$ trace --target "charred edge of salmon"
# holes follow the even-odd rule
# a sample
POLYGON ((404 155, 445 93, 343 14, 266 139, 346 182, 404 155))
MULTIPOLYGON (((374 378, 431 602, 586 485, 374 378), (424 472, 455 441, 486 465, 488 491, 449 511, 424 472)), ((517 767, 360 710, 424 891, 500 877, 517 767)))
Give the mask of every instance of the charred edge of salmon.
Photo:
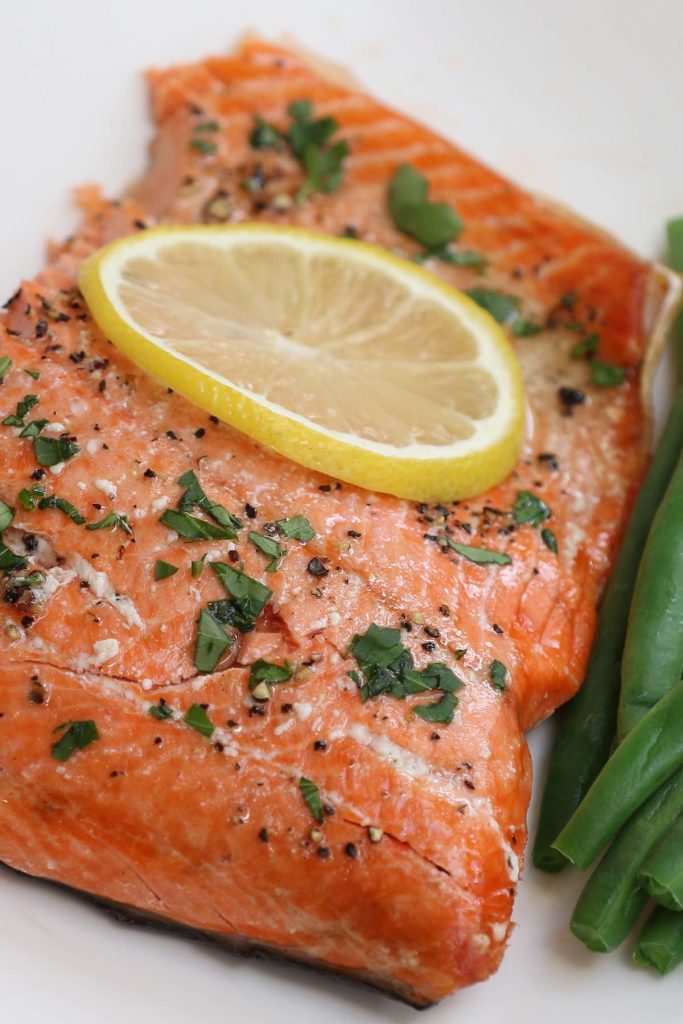
POLYGON ((197 929, 179 923, 169 918, 113 901, 51 879, 33 875, 0 861, 1 869, 62 891, 104 911, 120 923, 173 934, 185 939, 220 947, 230 954, 244 959, 252 958, 278 962, 291 963, 344 984, 353 982, 392 998, 417 1010, 428 1009, 436 1003, 421 1001, 415 992, 388 979, 368 971, 357 972, 344 970, 294 950, 257 942, 243 935, 229 935, 197 929))

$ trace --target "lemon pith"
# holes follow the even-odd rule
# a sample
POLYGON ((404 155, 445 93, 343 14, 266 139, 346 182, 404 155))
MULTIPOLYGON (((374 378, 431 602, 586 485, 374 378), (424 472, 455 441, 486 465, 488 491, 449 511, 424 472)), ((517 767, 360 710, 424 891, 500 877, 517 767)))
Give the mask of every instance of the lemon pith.
POLYGON ((467 297, 420 268, 373 246, 296 229, 251 224, 226 226, 162 227, 119 240, 96 252, 81 268, 81 289, 100 328, 133 362, 212 414, 294 461, 354 484, 416 500, 455 499, 477 494, 503 479, 516 462, 522 438, 524 414, 520 371, 508 340, 494 320, 467 297))

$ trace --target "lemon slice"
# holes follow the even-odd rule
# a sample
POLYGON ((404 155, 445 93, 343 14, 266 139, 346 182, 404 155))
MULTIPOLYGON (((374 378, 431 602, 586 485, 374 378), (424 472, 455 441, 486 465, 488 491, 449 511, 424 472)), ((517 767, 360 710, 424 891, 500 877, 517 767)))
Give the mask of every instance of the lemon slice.
POLYGON ((292 460, 353 484, 415 500, 463 498, 474 495, 501 481, 514 466, 522 440, 524 413, 520 370, 509 342, 496 322, 470 299, 417 266, 370 245, 301 230, 257 224, 225 226, 162 227, 121 239, 96 252, 82 267, 80 287, 101 330, 134 362, 210 413, 292 460))

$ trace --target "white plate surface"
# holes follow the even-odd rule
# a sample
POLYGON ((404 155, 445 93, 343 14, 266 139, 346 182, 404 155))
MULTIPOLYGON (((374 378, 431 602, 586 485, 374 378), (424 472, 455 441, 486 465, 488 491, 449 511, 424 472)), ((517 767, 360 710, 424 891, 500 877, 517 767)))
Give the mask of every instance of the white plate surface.
MULTIPOLYGON (((373 93, 430 124, 528 186, 567 202, 650 257, 661 253, 664 219, 683 210, 683 170, 680 105, 683 94, 683 6, 676 0, 406 0, 260 0, 248 6, 224 0, 128 0, 27 0, 3 5, 0 38, 0 95, 2 111, 0 294, 13 292, 20 275, 32 275, 40 265, 45 236, 67 234, 76 221, 68 196, 71 186, 94 179, 114 194, 142 168, 149 127, 139 70, 149 65, 191 60, 227 49, 247 27, 276 38, 284 32, 353 70, 373 93)), ((335 1024, 413 1021, 416 1013, 373 993, 288 966, 239 961, 203 945, 120 925, 81 900, 0 870, 0 1020, 21 1024, 54 1021, 58 1024, 183 1024, 197 1020, 261 1024, 335 1024)), ((606 958, 588 954, 567 932, 567 921, 581 881, 576 874, 548 879, 528 867, 514 915, 518 925, 500 972, 485 984, 459 994, 427 1013, 430 1024, 486 1024, 501 1019, 537 1024, 680 1022, 683 1018, 683 972, 662 980, 630 967, 626 949, 606 958)), ((547 752, 549 728, 544 726, 531 738, 537 768, 547 752)), ((661 376, 660 414, 666 403, 666 370, 661 376)))

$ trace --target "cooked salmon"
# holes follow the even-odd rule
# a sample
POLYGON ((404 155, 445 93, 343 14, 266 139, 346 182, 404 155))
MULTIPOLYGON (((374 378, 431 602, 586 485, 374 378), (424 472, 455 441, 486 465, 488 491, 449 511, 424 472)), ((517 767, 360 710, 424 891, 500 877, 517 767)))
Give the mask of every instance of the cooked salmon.
POLYGON ((156 131, 148 174, 120 200, 108 201, 93 187, 81 191, 84 221, 72 238, 51 247, 47 268, 9 299, 0 326, 2 593, 0 688, 0 859, 15 869, 81 890, 142 916, 191 928, 239 949, 264 949, 358 977, 421 1007, 496 971, 510 936, 512 909, 525 847, 531 768, 524 732, 577 691, 593 639, 597 604, 647 459, 649 436, 644 392, 653 354, 672 311, 675 288, 663 272, 573 216, 513 185, 425 127, 312 70, 307 60, 261 41, 248 41, 234 55, 150 74, 156 131), (427 177, 433 199, 456 208, 465 226, 457 247, 483 255, 478 265, 459 266, 427 256, 427 268, 459 287, 511 296, 525 318, 508 324, 524 371, 529 408, 527 439, 516 470, 501 485, 471 501, 417 505, 341 483, 289 462, 212 418, 138 370, 98 331, 76 286, 83 258, 109 240, 156 224, 264 220, 352 235, 413 257, 420 247, 395 228, 387 212, 387 184, 396 167, 407 162, 427 177), (333 117, 350 150, 339 188, 295 202, 304 171, 286 149, 252 146, 255 118, 283 128, 290 102, 309 99, 317 117, 333 117), (425 693, 393 692, 382 673, 406 672, 458 679, 446 709, 424 714, 425 693), (249 530, 277 539, 286 556, 274 567, 248 539, 249 530), (311 530, 286 531, 281 522, 304 516, 311 530), (218 631, 221 658, 203 660, 218 631))

